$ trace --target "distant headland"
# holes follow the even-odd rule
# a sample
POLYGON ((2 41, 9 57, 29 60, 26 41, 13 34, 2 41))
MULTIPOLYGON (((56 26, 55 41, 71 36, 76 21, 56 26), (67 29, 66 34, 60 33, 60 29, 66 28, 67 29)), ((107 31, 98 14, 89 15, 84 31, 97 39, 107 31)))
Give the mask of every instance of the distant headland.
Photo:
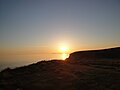
POLYGON ((88 59, 120 59, 120 47, 114 47, 116 48, 111 48, 96 50, 90 50, 86 51, 88 50, 84 51, 80 51, 74 52, 69 55, 69 59, 68 57, 67 60, 75 60, 88 59))

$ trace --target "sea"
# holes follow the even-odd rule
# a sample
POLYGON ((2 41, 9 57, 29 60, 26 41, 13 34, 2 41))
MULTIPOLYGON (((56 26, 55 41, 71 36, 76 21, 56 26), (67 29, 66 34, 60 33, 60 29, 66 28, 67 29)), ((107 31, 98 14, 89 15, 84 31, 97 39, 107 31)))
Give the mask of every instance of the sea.
POLYGON ((25 66, 31 64, 36 63, 40 61, 47 61, 55 59, 59 60, 63 60, 67 58, 69 55, 64 53, 62 54, 39 54, 27 55, 29 54, 25 55, 11 55, 1 56, 0 59, 0 71, 4 70, 6 68, 11 68, 12 69, 18 67, 25 66))

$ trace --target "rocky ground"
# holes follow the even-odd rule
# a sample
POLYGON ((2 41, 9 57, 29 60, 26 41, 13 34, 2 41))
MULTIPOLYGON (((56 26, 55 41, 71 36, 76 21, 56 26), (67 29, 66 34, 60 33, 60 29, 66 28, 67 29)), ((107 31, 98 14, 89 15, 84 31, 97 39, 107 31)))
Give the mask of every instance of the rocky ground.
POLYGON ((8 69, 10 68, 3 70, 0 74, 0 90, 120 90, 120 60, 84 60, 77 62, 73 62, 58 60, 55 60, 51 61, 42 61, 31 65, 18 68, 14 69, 8 69))

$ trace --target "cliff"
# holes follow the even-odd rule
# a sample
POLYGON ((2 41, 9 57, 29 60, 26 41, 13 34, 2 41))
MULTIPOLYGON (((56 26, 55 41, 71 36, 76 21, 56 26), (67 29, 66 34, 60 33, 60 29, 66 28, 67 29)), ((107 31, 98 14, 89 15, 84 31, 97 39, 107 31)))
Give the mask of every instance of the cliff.
POLYGON ((115 47, 117 48, 112 48, 106 49, 96 50, 82 51, 75 52, 70 54, 69 58, 66 60, 70 60, 75 61, 73 60, 77 61, 75 60, 89 59, 120 59, 120 47, 115 47))

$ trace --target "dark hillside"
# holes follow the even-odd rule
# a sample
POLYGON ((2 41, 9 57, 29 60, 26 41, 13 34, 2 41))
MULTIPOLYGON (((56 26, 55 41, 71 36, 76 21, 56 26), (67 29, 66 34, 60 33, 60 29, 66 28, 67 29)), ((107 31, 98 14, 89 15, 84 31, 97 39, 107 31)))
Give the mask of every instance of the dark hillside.
POLYGON ((98 50, 94 50, 84 51, 80 51, 72 53, 70 55, 68 59, 71 60, 75 60, 88 59, 120 59, 120 47, 115 48, 106 49, 98 50))

